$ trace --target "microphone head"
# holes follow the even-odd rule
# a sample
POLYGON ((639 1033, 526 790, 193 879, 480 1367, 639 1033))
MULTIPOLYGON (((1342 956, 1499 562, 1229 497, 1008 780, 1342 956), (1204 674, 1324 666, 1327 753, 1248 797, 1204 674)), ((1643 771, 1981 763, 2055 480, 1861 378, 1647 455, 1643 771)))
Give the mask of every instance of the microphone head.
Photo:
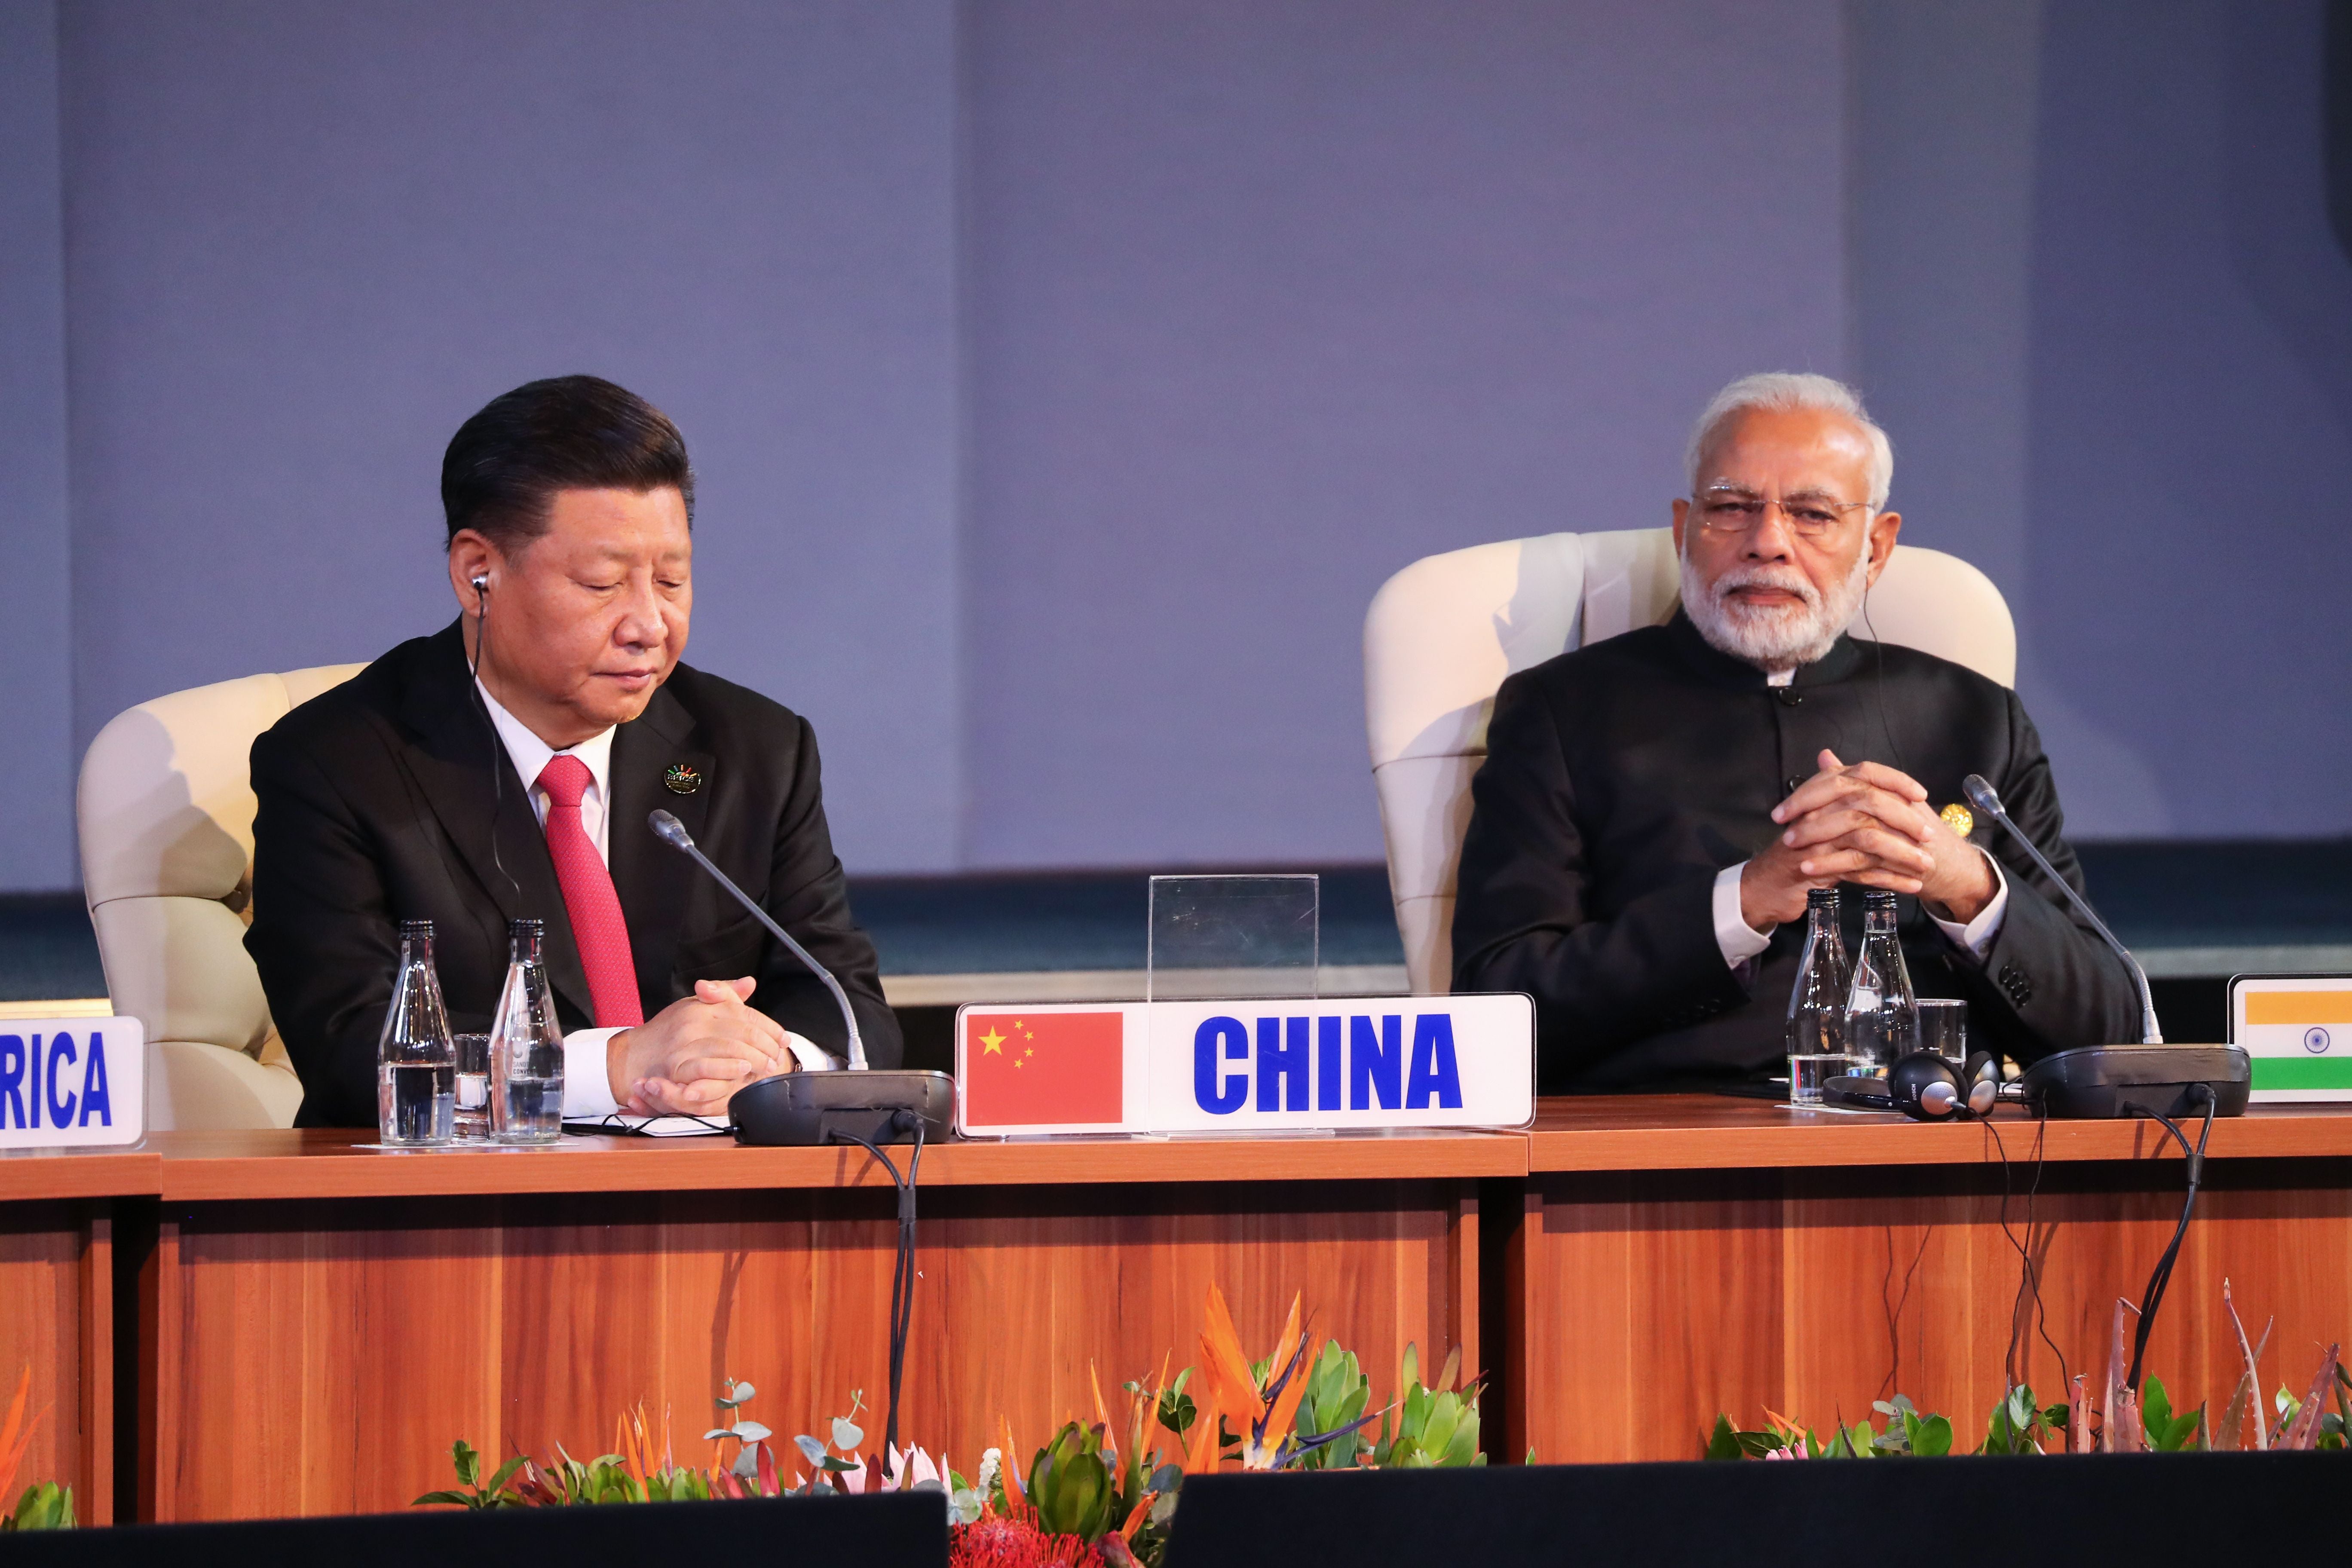
POLYGON ((674 847, 683 850, 693 847, 693 840, 678 818, 666 809, 656 809, 648 815, 648 824, 657 837, 674 847))
POLYGON ((2005 814, 1998 796, 1990 784, 1981 775, 1971 773, 1963 780, 1963 791, 1973 806, 1990 816, 1999 818, 2003 817, 2005 814))

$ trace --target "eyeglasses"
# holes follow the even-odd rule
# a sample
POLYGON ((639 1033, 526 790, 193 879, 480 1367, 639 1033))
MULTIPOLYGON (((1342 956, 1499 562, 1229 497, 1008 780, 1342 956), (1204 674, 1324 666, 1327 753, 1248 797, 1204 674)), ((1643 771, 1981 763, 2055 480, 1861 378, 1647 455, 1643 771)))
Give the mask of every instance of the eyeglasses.
POLYGON ((1843 502, 1823 497, 1803 496, 1790 500, 1775 500, 1727 487, 1717 487, 1693 498, 1702 527, 1710 532, 1727 535, 1749 532, 1761 523, 1768 510, 1777 505, 1790 531, 1801 539, 1816 540, 1838 529, 1846 511, 1873 510, 1869 502, 1843 502))

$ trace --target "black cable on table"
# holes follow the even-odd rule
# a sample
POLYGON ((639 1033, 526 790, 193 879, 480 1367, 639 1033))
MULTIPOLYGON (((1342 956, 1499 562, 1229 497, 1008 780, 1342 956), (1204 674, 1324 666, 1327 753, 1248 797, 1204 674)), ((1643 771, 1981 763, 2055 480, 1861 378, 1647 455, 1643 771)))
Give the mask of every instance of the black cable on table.
POLYGON ((2125 1386, 2137 1394, 2145 1349, 2193 1212, 2200 1185, 2205 1146, 2219 1104, 2211 1085, 2201 1083, 2189 1086, 2191 1093, 2203 1095, 2206 1109, 2200 1137, 2193 1150, 2179 1127, 2170 1118, 2147 1107, 2132 1104, 2125 1108, 2158 1121, 2183 1149, 2187 1170, 2187 1195, 2174 1235, 2152 1273, 2141 1302, 2131 1364, 2125 1386))
POLYGON ((926 1129, 922 1117, 904 1110, 893 1114, 892 1130, 905 1130, 911 1121, 914 1149, 905 1176, 879 1146, 857 1133, 835 1127, 831 1135, 864 1148, 889 1172, 898 1192, 898 1238, 895 1258, 889 1321, 888 1394, 882 1466, 887 1472, 897 1446, 898 1411, 905 1352, 911 1324, 912 1289, 915 1274, 916 1185, 926 1129))

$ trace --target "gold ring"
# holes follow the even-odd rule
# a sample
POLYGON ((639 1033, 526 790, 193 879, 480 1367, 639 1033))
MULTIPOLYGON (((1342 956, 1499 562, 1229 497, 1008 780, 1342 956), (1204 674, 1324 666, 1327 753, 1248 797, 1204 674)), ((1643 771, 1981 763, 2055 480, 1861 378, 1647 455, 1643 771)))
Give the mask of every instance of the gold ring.
POLYGON ((1939 815, 1942 821, 1958 837, 1965 838, 1970 835, 1973 826, 1973 816, 1967 806, 1955 803, 1943 807, 1939 815))

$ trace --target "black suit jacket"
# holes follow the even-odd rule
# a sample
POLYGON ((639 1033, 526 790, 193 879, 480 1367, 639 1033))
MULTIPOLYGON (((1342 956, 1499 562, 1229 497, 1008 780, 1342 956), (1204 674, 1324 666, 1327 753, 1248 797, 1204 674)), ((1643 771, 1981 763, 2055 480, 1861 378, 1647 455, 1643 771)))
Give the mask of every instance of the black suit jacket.
MULTIPOLYGON (((249 761, 256 796, 253 920, 247 937, 278 1027, 305 1089, 299 1126, 372 1126, 376 1121, 376 1048, 397 961, 400 920, 434 920, 438 973, 455 1029, 486 1031, 508 963, 507 920, 545 920, 549 973, 565 1031, 591 1026, 593 1006, 542 831, 523 786, 475 698, 457 625, 400 645, 347 682, 299 707, 255 741, 249 761)), ((648 1018, 705 978, 757 977, 751 1006, 839 1055, 847 1035, 831 994, 695 864, 653 837, 646 818, 657 806, 674 811, 708 855, 838 978, 852 1000, 870 1061, 891 1067, 901 1058, 900 1031, 880 992, 874 946, 853 921, 823 810, 816 742, 806 721, 757 693, 679 664, 638 719, 617 728, 610 761, 609 866, 628 928, 642 1005, 648 1018), (672 793, 664 775, 682 763, 703 780, 693 794, 672 793)))
MULTIPOLYGON (((1779 1061, 1804 923, 1783 924, 1743 974, 1727 965, 1715 934, 1711 897, 1717 873, 1761 851, 1779 830, 1769 812, 1815 769, 1819 751, 1891 764, 1920 782, 1936 808, 1964 800, 1961 780, 1979 772, 2071 887, 2082 889, 2046 757, 2015 694, 1962 667, 1912 649, 1846 637, 1779 690, 1754 667, 1713 649, 1680 612, 1670 624, 1609 638, 1509 678, 1498 691, 1462 857, 1454 931, 1455 989, 1528 992, 1538 1002, 1540 1081, 1547 1091, 1679 1086, 1753 1075, 1779 1061)), ((2011 889, 2004 922, 1981 963, 1948 940, 1912 899, 1903 899, 1900 932, 1917 992, 1968 1001, 1973 1042, 2027 1060, 2069 1046, 2139 1039, 2139 1005, 2133 977, 1995 823, 1979 822, 1971 839, 1999 857, 2011 889)), ((1859 939, 1859 889, 1847 889, 1848 942, 1859 939)))

